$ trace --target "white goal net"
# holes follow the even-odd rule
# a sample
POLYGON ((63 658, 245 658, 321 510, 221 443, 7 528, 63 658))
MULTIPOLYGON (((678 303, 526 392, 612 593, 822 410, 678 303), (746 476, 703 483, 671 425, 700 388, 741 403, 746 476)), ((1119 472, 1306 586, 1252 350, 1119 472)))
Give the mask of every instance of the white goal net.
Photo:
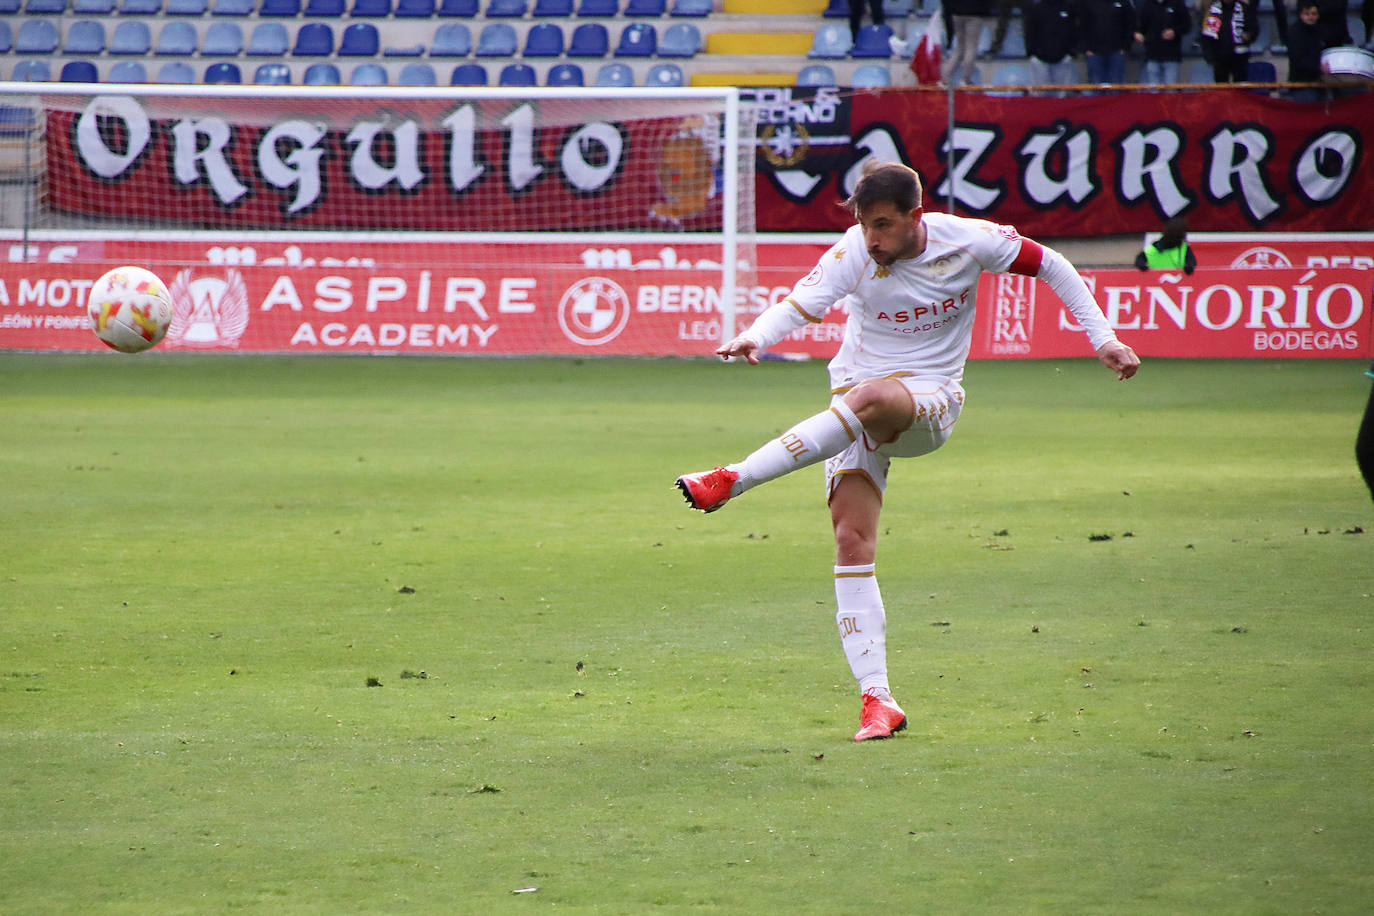
MULTIPOLYGON (((754 122, 735 89, 464 89, 0 84, 0 206, 8 252, 4 270, 35 299, 42 283, 47 314, 76 305, 84 285, 106 267, 129 262, 154 269, 173 290, 178 316, 166 344, 169 348, 498 353, 701 353, 708 338, 729 335, 753 284, 754 122)), ((15 295, 0 300, 1 347, 36 345, 16 334, 15 295)))

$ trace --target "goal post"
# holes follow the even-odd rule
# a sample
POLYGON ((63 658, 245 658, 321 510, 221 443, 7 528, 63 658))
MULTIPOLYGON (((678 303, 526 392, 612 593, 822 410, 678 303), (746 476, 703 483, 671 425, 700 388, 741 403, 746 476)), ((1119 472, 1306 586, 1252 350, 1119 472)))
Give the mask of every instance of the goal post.
MULTIPOLYGON (((467 88, 137 85, 0 83, 0 199, 9 263, 137 263, 154 269, 201 314, 190 337, 169 333, 170 346, 227 341, 211 300, 246 309, 257 334, 280 322, 279 334, 233 338, 237 346, 300 349, 270 342, 320 340, 321 329, 300 324, 311 313, 323 324, 361 327, 350 350, 382 349, 377 318, 450 316, 446 329, 416 333, 501 343, 488 353, 701 353, 707 336, 730 338, 757 271, 754 250, 754 113, 734 88, 467 88), (675 320, 678 340, 665 339, 675 320)), ((482 352, 454 345, 438 351, 482 352)))

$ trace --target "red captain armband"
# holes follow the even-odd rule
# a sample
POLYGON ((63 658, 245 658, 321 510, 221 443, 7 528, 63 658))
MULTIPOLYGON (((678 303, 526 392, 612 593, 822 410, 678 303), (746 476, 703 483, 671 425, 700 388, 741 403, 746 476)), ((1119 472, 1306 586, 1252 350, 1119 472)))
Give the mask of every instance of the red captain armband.
POLYGON ((1037 276, 1043 261, 1044 249, 1038 242, 1022 237, 1020 250, 1012 263, 1008 268, 1006 272, 1033 277, 1037 276))

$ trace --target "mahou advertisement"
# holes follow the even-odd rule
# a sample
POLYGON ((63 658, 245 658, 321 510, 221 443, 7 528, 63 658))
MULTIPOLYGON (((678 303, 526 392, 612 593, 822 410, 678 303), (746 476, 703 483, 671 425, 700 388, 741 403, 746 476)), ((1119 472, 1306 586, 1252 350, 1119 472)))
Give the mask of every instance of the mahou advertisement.
MULTIPOLYGON (((176 313, 161 350, 281 353, 373 353, 501 355, 702 355, 711 353, 724 331, 718 248, 638 242, 600 248, 568 242, 541 245, 539 266, 523 262, 528 246, 513 243, 282 241, 260 238, 251 243, 164 242, 76 238, 8 248, 12 260, 0 264, 0 347, 39 350, 100 350, 101 345, 88 328, 86 293, 103 270, 125 263, 146 264, 166 280, 176 313)), ((1253 243, 1243 238, 1198 238, 1199 267, 1194 273, 1126 270, 1084 271, 1109 322, 1141 355, 1161 357, 1366 357, 1373 355, 1371 297, 1374 259, 1367 241, 1298 237, 1253 243)), ((1058 358, 1090 355, 1085 335, 1046 285, 1018 275, 984 275, 978 290, 972 358, 1058 358)), ((757 281, 735 291, 739 327, 787 292, 825 250, 824 243, 777 240, 759 246, 757 281)), ((844 312, 837 306, 822 323, 809 325, 775 348, 777 353, 820 358, 832 356, 843 334, 844 312)))

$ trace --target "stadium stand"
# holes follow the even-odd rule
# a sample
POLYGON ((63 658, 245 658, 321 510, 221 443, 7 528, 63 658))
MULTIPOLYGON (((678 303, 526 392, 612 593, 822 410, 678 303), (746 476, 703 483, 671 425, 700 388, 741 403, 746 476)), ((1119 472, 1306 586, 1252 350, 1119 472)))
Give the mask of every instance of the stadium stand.
POLYGON ((511 87, 523 87, 536 86, 538 82, 536 73, 532 67, 526 64, 518 63, 509 63, 504 66, 500 72, 497 85, 511 87))
POLYGON ((466 57, 472 53, 473 47, 470 29, 464 22, 441 23, 435 31, 433 42, 430 48, 430 57, 466 57))
POLYGON ((242 30, 237 22, 221 21, 211 23, 206 30, 201 52, 204 57, 235 57, 243 51, 244 43, 242 30))
POLYGON ((337 66, 331 63, 321 63, 310 64, 305 70, 302 81, 304 85, 317 86, 336 86, 341 84, 341 76, 337 66))
POLYGON ((598 23, 582 23, 575 28, 572 34, 567 51, 567 56, 581 58, 596 58, 605 57, 609 52, 609 33, 605 25, 598 23))
POLYGON ((325 23, 305 23, 297 32, 292 52, 293 56, 328 56, 332 54, 334 49, 334 35, 332 27, 325 23))
MULTIPOLYGON (((100 55, 105 50, 106 34, 104 24, 96 20, 79 20, 70 27, 63 48, 63 54, 94 56, 100 55)), ((8 23, 5 29, 8 33, 8 23)))
POLYGON ((128 20, 117 23, 109 44, 108 51, 111 55, 148 55, 151 50, 151 31, 146 21, 140 20, 128 20))
POLYGON ((685 74, 679 65, 671 63, 659 63, 650 67, 644 81, 644 86, 667 88, 681 87, 685 85, 685 74))
POLYGON ((891 78, 887 66, 872 64, 868 64, 859 67, 855 70, 850 82, 851 88, 862 89, 880 88, 891 85, 891 78))
POLYGON ((815 31, 812 45, 808 54, 810 58, 829 59, 842 59, 848 57, 853 43, 853 39, 847 27, 830 24, 823 24, 815 31))
POLYGON ((555 23, 541 22, 532 26, 526 34, 523 56, 527 58, 540 57, 558 57, 562 55, 564 50, 564 36, 561 27, 555 23))
POLYGON ((147 70, 143 62, 134 60, 124 60, 116 62, 112 65, 107 75, 107 81, 113 83, 122 83, 135 84, 148 82, 147 70))
POLYGON ((346 27, 339 44, 337 53, 341 56, 377 56, 380 45, 380 34, 376 26, 370 23, 353 23, 346 27))
POLYGON ((350 74, 349 85, 358 86, 382 86, 388 84, 388 75, 386 69, 379 64, 371 63, 363 63, 355 66, 350 74))
POLYGON ((632 23, 624 28, 621 33, 613 56, 620 57, 652 57, 656 53, 657 43, 657 34, 653 25, 645 23, 632 23))
POLYGON ((285 27, 281 22, 260 22, 252 29, 245 51, 247 56, 268 57, 280 57, 286 55, 289 45, 289 38, 285 27))
POLYGON ((850 51, 850 56, 854 58, 880 58, 887 59, 892 56, 890 41, 893 35, 893 29, 887 25, 876 25, 868 24, 861 27, 850 51))
POLYGON ((450 85, 457 86, 485 86, 490 83, 486 69, 482 65, 474 63, 465 63, 455 67, 450 77, 450 85))
POLYGON ((30 19, 21 23, 15 42, 15 53, 22 54, 45 55, 53 54, 57 50, 59 38, 57 26, 51 21, 46 19, 30 19))
POLYGON ((404 65, 401 70, 397 81, 398 85, 407 86, 428 87, 437 85, 437 78, 432 66, 426 63, 412 62, 404 65))
POLYGON ((177 20, 164 23, 160 31, 154 53, 160 56, 191 56, 197 51, 198 37, 196 29, 188 22, 177 20))
POLYGON ((796 79, 796 85, 802 87, 831 87, 837 85, 835 74, 832 68, 825 64, 810 64, 803 67, 798 73, 796 79))
POLYGON ((237 84, 242 82, 240 70, 237 64, 230 62, 216 62, 207 66, 204 75, 204 84, 237 84))
POLYGON ((551 67, 546 77, 546 86, 568 86, 579 87, 585 85, 585 79, 583 70, 579 65, 570 63, 560 63, 551 67))
MULTIPOLYGON (((156 82, 162 84, 191 84, 196 82, 194 69, 188 63, 181 61, 170 61, 161 65, 156 76, 156 82)), ((236 75, 235 78, 220 80, 224 82, 238 82, 236 75)))
POLYGON ((15 81, 49 81, 51 75, 50 66, 46 60, 21 60, 15 64, 11 79, 15 81))
POLYGON ((597 87, 629 87, 634 85, 634 73, 628 65, 617 62, 603 64, 598 71, 595 83, 597 87))
POLYGON ((98 71, 95 64, 87 60, 73 60, 65 63, 60 71, 59 80, 63 82, 81 82, 90 83, 99 82, 98 71))
POLYGON ((506 23, 489 23, 481 29, 474 53, 476 57, 488 57, 505 58, 512 57, 516 54, 517 40, 514 28, 506 23))
POLYGON ((254 72, 253 83, 259 85, 286 85, 291 83, 291 71, 287 65, 280 63, 265 63, 257 66, 254 72))
POLYGON ((702 37, 696 25, 689 23, 674 23, 665 28, 658 50, 658 57, 693 57, 702 49, 702 37))

